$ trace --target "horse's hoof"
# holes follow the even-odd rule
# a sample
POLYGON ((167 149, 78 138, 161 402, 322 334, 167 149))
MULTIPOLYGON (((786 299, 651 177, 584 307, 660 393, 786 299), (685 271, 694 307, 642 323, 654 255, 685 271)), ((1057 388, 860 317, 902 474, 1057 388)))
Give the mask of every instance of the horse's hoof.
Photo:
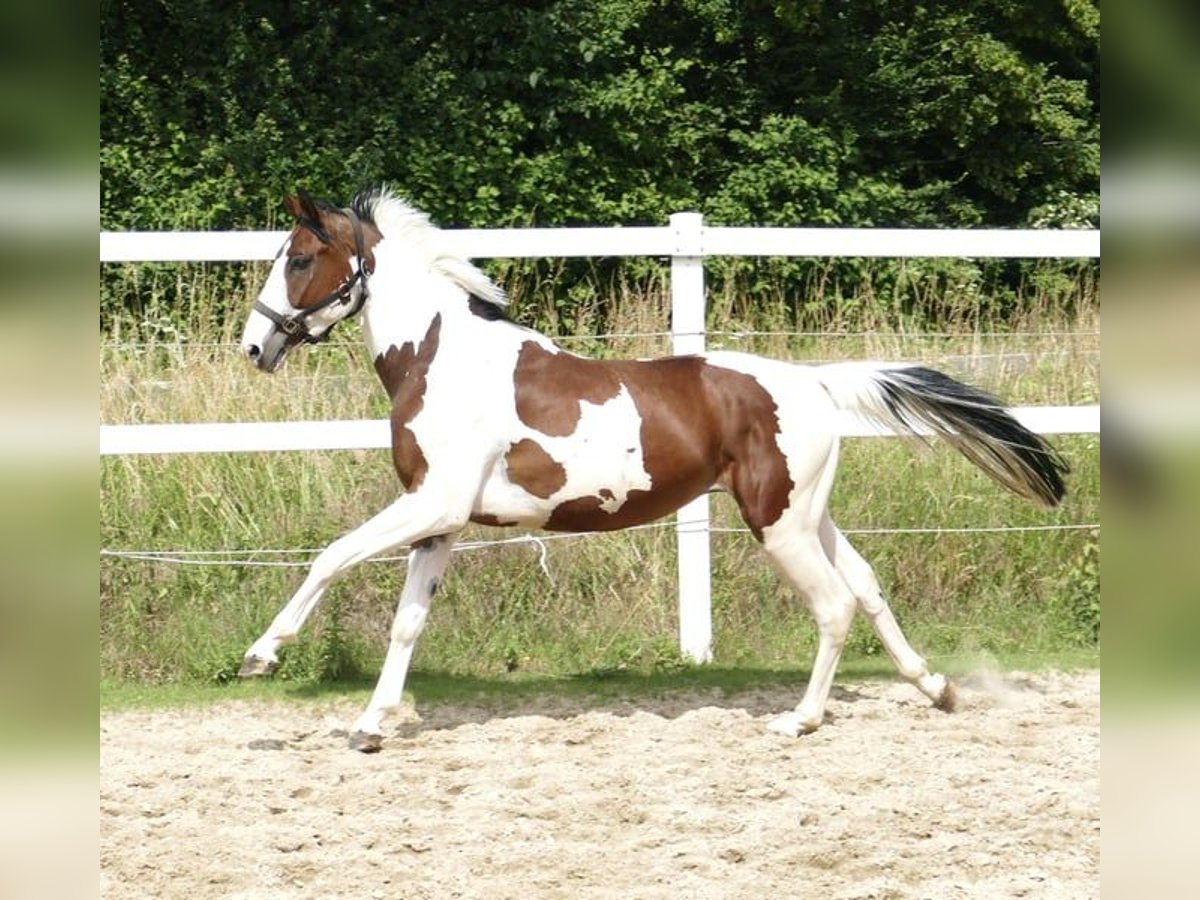
POLYGON ((266 676, 272 675, 278 666, 277 660, 266 659, 253 655, 247 655, 244 659, 238 672, 238 677, 243 678, 266 676))
POLYGON ((955 711, 957 704, 957 693, 955 685, 951 681, 947 680, 944 688, 938 700, 933 703, 934 708, 948 713, 955 711))
POLYGON ((813 732, 818 728, 820 723, 806 720, 796 711, 779 716, 768 723, 767 730, 790 737, 795 737, 813 732))
POLYGON ((355 731, 350 735, 348 743, 349 748, 364 753, 376 753, 380 751, 382 746, 382 736, 359 731, 355 731))

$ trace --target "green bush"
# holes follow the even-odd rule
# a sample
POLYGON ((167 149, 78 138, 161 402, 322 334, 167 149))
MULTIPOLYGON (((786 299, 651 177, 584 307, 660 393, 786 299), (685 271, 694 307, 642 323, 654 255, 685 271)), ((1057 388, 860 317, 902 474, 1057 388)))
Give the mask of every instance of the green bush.
MULTIPOLYGON (((332 4, 306 0, 272 8, 242 0, 225 4, 114 0, 101 4, 101 225, 110 230, 271 228, 281 225, 283 193, 300 187, 343 204, 364 185, 387 180, 443 227, 488 227, 664 224, 672 212, 697 209, 713 224, 928 227, 1083 226, 1099 223, 1098 10, 1094 3, 933 5, 907 0, 855 3, 735 3, 730 0, 553 0, 535 5, 448 0, 391 14, 373 0, 332 4)), ((844 296, 860 294, 864 262, 793 261, 750 264, 728 288, 760 303, 781 282, 799 304, 816 278, 842 283, 844 296)), ((1017 289, 1030 265, 961 263, 933 272, 874 265, 877 293, 905 309, 940 281, 1017 289)), ((125 290, 105 271, 102 316, 124 310, 142 319, 163 317, 145 301, 155 291, 177 326, 193 303, 188 274, 143 267, 143 290, 125 290)), ((561 287, 559 314, 568 322, 615 276, 642 278, 645 262, 566 263, 553 280, 561 286, 590 282, 580 297, 561 287)), ((547 280, 549 265, 521 263, 530 286, 547 280)), ((231 295, 236 273, 211 266, 211 276, 231 295)), ((725 269, 713 264, 714 286, 724 290, 725 269)))

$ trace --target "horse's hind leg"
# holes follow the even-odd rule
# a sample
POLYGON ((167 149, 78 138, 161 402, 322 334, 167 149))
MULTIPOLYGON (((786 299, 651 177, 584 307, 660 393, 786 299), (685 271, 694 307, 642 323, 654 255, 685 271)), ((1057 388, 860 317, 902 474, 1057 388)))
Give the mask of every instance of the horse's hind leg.
POLYGON ((856 598, 823 549, 818 529, 836 470, 837 446, 832 439, 795 448, 793 465, 772 465, 783 460, 773 437, 768 445, 748 448, 743 461, 734 462, 723 476, 723 483, 738 501, 742 517, 761 541, 774 566, 807 602, 818 627, 818 646, 805 694, 796 709, 771 721, 769 729, 793 736, 815 730, 821 725, 835 672, 856 608, 856 598), (778 502, 781 495, 787 498, 787 506, 780 512, 778 502))
POLYGON ((774 563, 806 600, 816 621, 819 637, 818 648, 805 694, 796 709, 773 720, 768 726, 771 730, 794 736, 813 731, 821 725, 836 669, 856 608, 855 598, 825 553, 815 530, 803 526, 788 528, 785 518, 764 536, 764 547, 774 563))
POLYGON ((857 600, 859 606, 872 625, 877 635, 902 676, 913 684, 932 701, 935 707, 947 711, 953 710, 956 696, 954 685, 940 673, 931 673, 925 660, 908 643, 885 599, 873 570, 826 514, 820 525, 821 541, 827 555, 857 600))

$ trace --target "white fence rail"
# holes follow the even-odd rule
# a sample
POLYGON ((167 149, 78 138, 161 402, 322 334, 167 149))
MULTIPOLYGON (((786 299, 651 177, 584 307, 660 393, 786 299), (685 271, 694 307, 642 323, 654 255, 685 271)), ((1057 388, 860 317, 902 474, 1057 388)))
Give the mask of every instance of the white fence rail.
MULTIPOLYGON (((1099 258, 1100 231, 759 228, 706 227, 698 213, 677 213, 666 227, 592 228, 446 231, 453 249, 469 258, 640 256, 671 258, 672 346, 674 353, 701 353, 705 346, 705 302, 703 260, 705 256, 1099 258)), ((100 425, 100 455, 377 448, 390 445, 386 419, 327 422, 100 425)), ((273 259, 287 234, 282 231, 236 232, 100 233, 101 263, 140 262, 245 261, 273 259)), ((709 661, 712 644, 708 497, 702 496, 679 511, 677 518, 680 647, 684 655, 696 661, 709 661)), ((1029 428, 1040 433, 1100 433, 1100 407, 1021 407, 1015 413, 1029 428)), ((848 416, 841 433, 848 436, 871 436, 883 433, 848 416)))
MULTIPOLYGON (((741 228, 704 226, 700 214, 682 213, 672 216, 669 227, 484 229, 446 230, 446 235, 453 250, 469 258, 521 258, 630 256, 765 256, 864 257, 1092 258, 1100 256, 1100 232, 1095 230, 1056 231, 993 229, 951 230, 927 229, 741 228)), ((249 231, 241 232, 104 232, 100 233, 100 262, 155 262, 250 261, 273 259, 287 235, 285 231, 249 231)))
MULTIPOLYGON (((387 419, 266 422, 105 425, 100 426, 100 456, 213 453, 381 449, 390 448, 390 425, 387 419)), ((1098 405, 1083 406, 1028 406, 1015 409, 1016 417, 1027 427, 1040 434, 1092 434, 1100 432, 1100 410, 1098 405)), ((883 429, 850 413, 839 413, 836 432, 843 437, 894 437, 895 432, 883 429)))

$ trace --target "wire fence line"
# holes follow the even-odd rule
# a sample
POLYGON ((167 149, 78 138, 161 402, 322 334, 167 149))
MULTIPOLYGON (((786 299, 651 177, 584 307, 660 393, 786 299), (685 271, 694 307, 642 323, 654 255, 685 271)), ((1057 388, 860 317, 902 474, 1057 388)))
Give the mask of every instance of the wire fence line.
MULTIPOLYGON (((100 558, 185 566, 225 566, 243 568, 304 568, 310 566, 314 557, 324 548, 272 548, 205 550, 172 549, 168 550, 147 550, 102 548, 99 553, 100 558), (302 556, 307 557, 302 560, 276 559, 257 559, 262 556, 302 556)), ((846 535, 933 535, 956 534, 1003 534, 1010 533, 1100 530, 1100 523, 1079 523, 1024 526, 920 527, 898 528, 854 528, 840 529, 846 535)), ((539 549, 542 570, 549 576, 546 564, 546 544, 555 541, 599 536, 611 532, 580 532, 570 533, 524 534, 506 539, 465 541, 455 545, 454 552, 465 552, 502 546, 531 545, 539 549)), ((707 523, 665 521, 624 529, 625 532, 655 530, 685 526, 701 527, 707 523)), ((750 529, 738 527, 708 527, 710 534, 749 535, 750 529)), ((408 553, 401 555, 383 555, 370 558, 367 562, 378 563, 406 562, 408 553)))
MULTIPOLYGON (((607 332, 551 336, 557 342, 574 342, 647 338, 669 338, 676 334, 699 335, 739 339, 755 337, 840 338, 888 338, 908 340, 924 340, 962 338, 995 339, 1002 338, 1099 338, 1099 329, 1061 331, 1053 330, 907 332, 891 330, 838 331, 830 330, 791 331, 783 330, 726 330, 714 329, 701 332, 642 331, 630 332, 607 332)), ((159 349, 164 350, 194 348, 235 350, 241 345, 236 341, 193 341, 184 339, 167 341, 109 341, 101 343, 103 349, 122 351, 159 349)), ((359 341, 347 341, 331 343, 329 347, 356 349, 360 346, 359 341)))

